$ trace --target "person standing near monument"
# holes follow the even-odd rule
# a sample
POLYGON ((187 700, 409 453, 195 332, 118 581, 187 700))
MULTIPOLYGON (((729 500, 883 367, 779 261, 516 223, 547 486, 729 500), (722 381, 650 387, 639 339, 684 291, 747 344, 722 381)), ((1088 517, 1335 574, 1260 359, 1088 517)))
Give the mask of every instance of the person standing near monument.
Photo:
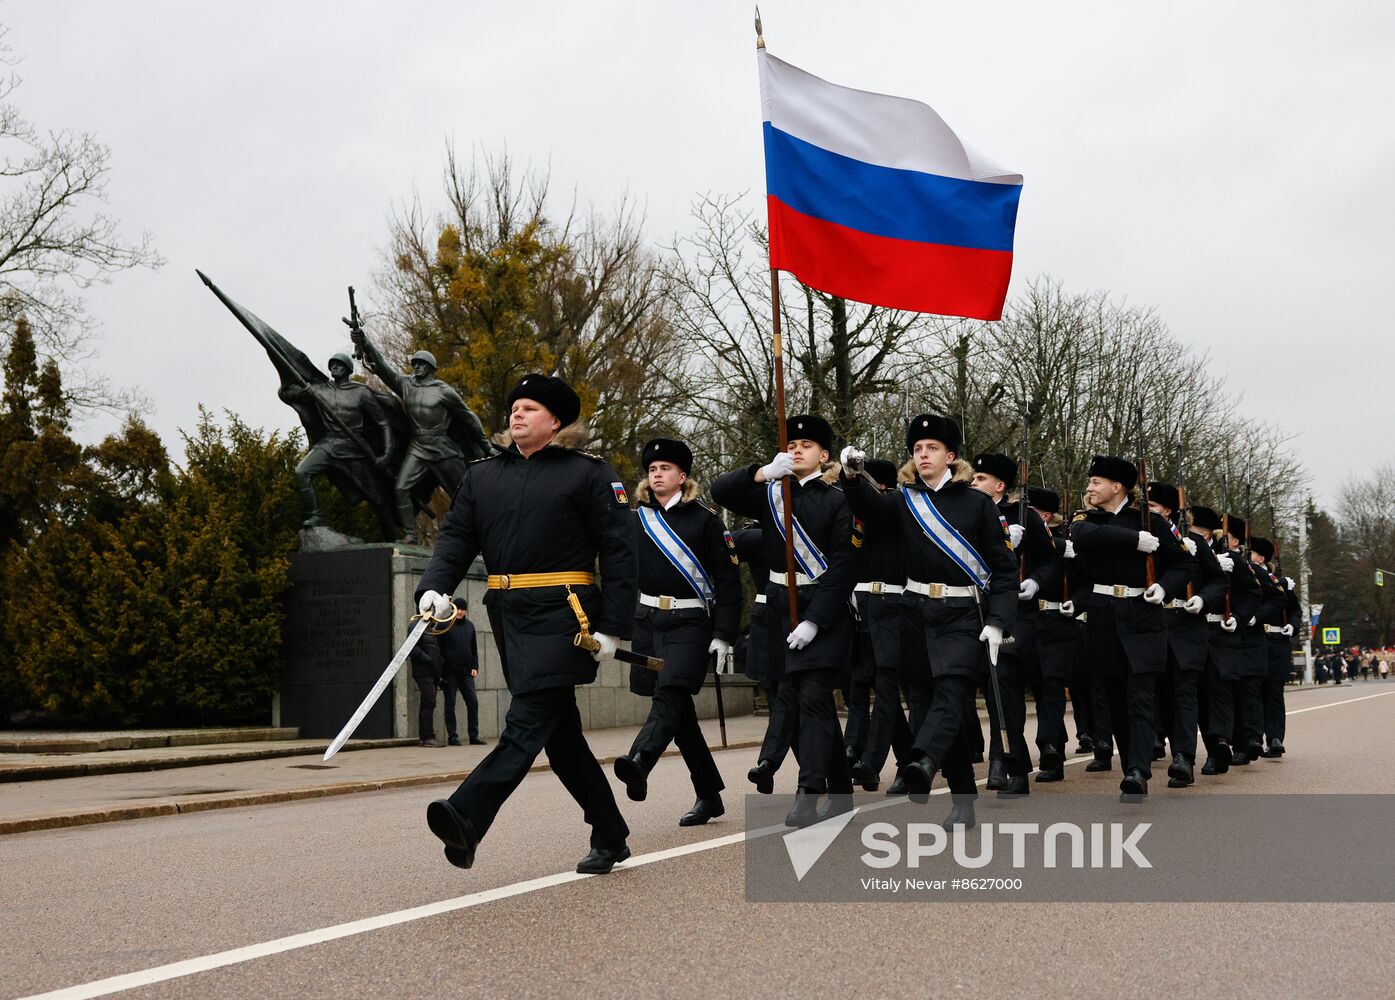
POLYGON ((366 367, 400 398, 410 425, 409 448, 396 477, 395 490, 396 508, 403 542, 416 543, 415 506, 438 485, 449 495, 454 495, 464 475, 466 463, 489 455, 489 446, 479 419, 466 405, 455 389, 435 377, 437 360, 429 351, 418 351, 411 358, 411 377, 398 372, 386 362, 376 346, 360 331, 353 335, 354 344, 362 351, 366 367))
POLYGON ((583 435, 573 426, 580 414, 580 398, 560 377, 529 373, 508 393, 510 444, 500 453, 467 466, 416 592, 419 610, 444 618, 454 610, 449 597, 479 554, 489 575, 485 603, 511 701, 497 745, 449 798, 430 802, 426 816, 429 828, 445 845, 445 858, 458 867, 471 868, 478 846, 502 806, 542 752, 591 825, 591 851, 577 864, 577 872, 600 874, 629 857, 628 828, 616 804, 612 788, 583 734, 575 688, 595 681, 598 661, 614 657, 620 639, 631 636, 638 595, 636 545, 628 496, 615 471, 602 460, 566 446, 583 435), (593 627, 594 654, 576 645, 584 617, 593 627), (605 587, 596 585, 596 568, 605 587))
POLYGON ((467 733, 470 745, 486 745, 479 735, 479 705, 476 687, 479 665, 478 647, 475 627, 467 616, 468 605, 465 598, 454 597, 456 625, 436 639, 442 657, 442 688, 444 699, 444 717, 450 746, 461 746, 455 710, 455 702, 457 691, 465 701, 467 710, 467 733))

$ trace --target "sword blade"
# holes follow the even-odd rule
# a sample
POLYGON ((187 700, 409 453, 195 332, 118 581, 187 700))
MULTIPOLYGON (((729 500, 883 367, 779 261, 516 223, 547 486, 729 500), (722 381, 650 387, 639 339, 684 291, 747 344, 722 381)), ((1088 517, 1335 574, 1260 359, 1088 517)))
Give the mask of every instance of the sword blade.
POLYGON ((394 677, 431 622, 429 618, 423 617, 411 631, 371 690, 327 749, 322 760, 327 761, 338 752, 370 711, 394 677))

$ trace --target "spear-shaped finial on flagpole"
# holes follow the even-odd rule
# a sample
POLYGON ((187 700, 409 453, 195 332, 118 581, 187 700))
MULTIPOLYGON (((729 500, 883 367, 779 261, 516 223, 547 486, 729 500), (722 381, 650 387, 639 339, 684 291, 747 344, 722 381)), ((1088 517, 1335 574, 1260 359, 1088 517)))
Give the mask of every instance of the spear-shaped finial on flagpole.
POLYGON ((761 49, 765 48, 765 43, 763 37, 763 31, 761 17, 758 5, 755 6, 754 24, 757 37, 757 49, 761 49))

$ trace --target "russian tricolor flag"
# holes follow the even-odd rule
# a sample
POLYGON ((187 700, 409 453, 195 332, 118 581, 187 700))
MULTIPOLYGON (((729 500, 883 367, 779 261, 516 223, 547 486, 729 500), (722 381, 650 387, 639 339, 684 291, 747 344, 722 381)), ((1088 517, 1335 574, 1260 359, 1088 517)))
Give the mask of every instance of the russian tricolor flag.
POLYGON ((1014 230, 1023 177, 1002 167, 960 139, 931 108, 920 102, 836 86, 779 60, 758 49, 763 111, 771 267, 790 272, 809 285, 839 297, 904 310, 992 320, 1000 319, 1011 272, 1014 230))

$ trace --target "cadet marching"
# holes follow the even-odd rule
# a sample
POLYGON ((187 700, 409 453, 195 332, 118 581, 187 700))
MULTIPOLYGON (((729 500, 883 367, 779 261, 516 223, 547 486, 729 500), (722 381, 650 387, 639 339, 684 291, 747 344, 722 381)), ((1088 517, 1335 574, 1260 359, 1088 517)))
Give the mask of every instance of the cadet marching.
POLYGON ((765 689, 770 707, 766 734, 747 777, 757 792, 768 795, 782 766, 797 768, 796 797, 785 824, 800 828, 851 808, 856 787, 924 800, 938 782, 952 793, 947 824, 974 825, 975 763, 982 758, 980 691, 990 726, 987 787, 1001 796, 1027 796, 1033 783, 1066 781, 1066 703, 1072 702, 1078 752, 1092 753, 1087 771, 1120 770, 1120 800, 1146 802, 1160 761, 1174 790, 1285 752, 1283 702, 1298 606, 1294 582, 1277 572, 1273 542, 1254 536, 1246 519, 1191 502, 1175 484, 1141 481, 1139 466, 1121 456, 1094 456, 1078 511, 1062 495, 1024 483, 1016 460, 997 452, 964 457, 962 429, 946 415, 921 414, 906 422, 903 455, 871 456, 851 445, 833 459, 833 427, 816 413, 788 418, 789 446, 764 463, 713 472, 714 503, 743 521, 737 532, 701 500, 692 450, 679 439, 657 438, 644 445, 634 501, 607 463, 566 446, 580 415, 580 399, 560 378, 533 374, 514 387, 503 450, 467 466, 417 594, 420 611, 442 617, 473 559, 482 554, 489 577, 487 608, 512 700, 498 744, 451 797, 431 803, 426 818, 451 864, 469 868, 498 810, 542 752, 592 827, 591 847, 577 871, 603 873, 629 856, 628 828, 581 729, 574 694, 628 638, 637 664, 631 667, 630 690, 651 700, 648 719, 613 771, 631 801, 645 802, 653 766, 671 743, 680 750, 696 798, 679 825, 701 825, 724 815, 723 782, 697 722, 694 700, 714 668, 729 661, 747 617, 745 672, 765 689), (742 614, 741 563, 751 573, 755 599, 742 614), (840 726, 836 692, 849 704, 848 732, 840 726), (1026 705, 1029 691, 1037 709, 1030 739, 1026 705))

